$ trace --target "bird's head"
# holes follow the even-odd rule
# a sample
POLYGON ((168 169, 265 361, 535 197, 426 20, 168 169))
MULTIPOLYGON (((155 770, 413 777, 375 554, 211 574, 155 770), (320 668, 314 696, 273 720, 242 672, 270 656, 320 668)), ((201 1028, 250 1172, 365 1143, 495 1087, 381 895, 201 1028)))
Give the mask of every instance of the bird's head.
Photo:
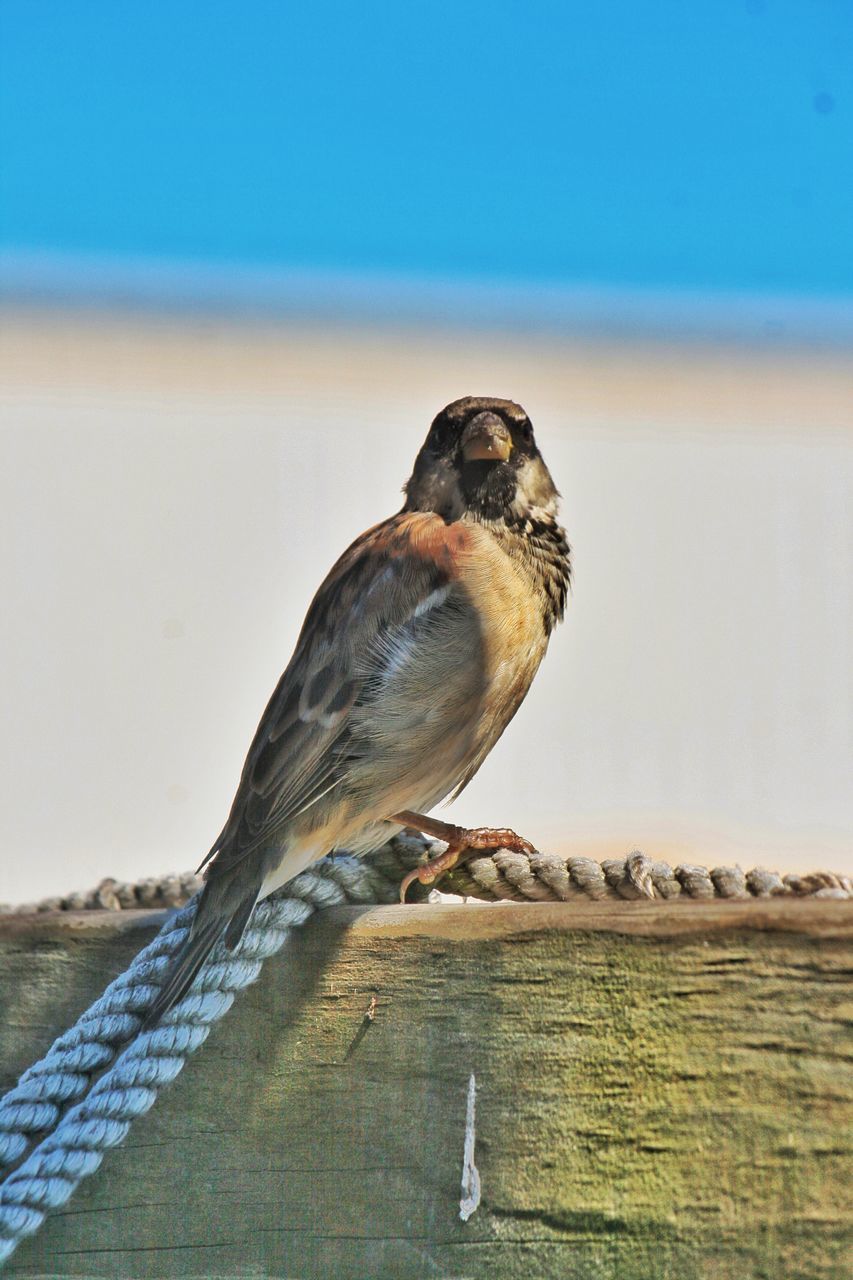
POLYGON ((559 496, 535 441, 532 425, 524 410, 512 401, 486 397, 466 397, 448 404, 436 417, 415 462, 413 473, 406 486, 406 510, 434 511, 450 522, 468 514, 485 521, 517 521, 534 512, 555 515, 559 496))

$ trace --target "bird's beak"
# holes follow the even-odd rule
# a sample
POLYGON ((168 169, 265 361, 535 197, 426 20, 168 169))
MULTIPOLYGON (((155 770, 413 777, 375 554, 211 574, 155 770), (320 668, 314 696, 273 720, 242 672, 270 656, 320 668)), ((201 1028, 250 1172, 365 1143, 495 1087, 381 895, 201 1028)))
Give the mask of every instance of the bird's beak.
POLYGON ((462 434, 460 443, 464 462, 483 461, 508 461, 513 447, 511 433, 500 417, 488 410, 476 415, 466 426, 462 434))

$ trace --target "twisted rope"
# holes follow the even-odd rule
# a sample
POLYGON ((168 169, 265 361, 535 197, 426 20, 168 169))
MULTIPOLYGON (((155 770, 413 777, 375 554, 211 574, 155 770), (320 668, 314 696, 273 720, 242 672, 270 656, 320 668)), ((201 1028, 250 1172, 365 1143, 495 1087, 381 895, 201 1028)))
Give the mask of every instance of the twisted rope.
POLYGON ((157 878, 145 878, 132 883, 121 882, 109 877, 104 879, 92 890, 72 893, 64 896, 53 895, 32 903, 12 904, 0 904, 0 915, 25 915, 68 911, 154 909, 179 907, 186 904, 202 886, 203 876, 188 871, 181 875, 169 875, 157 878))
POLYGON ((759 868, 744 873, 739 866, 708 869, 686 863, 673 868, 636 850, 625 858, 599 862, 583 857, 536 853, 530 856, 502 849, 487 856, 474 857, 457 866, 442 880, 442 888, 454 893, 491 900, 534 901, 592 899, 671 899, 680 897, 691 900, 762 898, 774 896, 833 898, 853 898, 853 881, 848 877, 824 871, 803 875, 785 875, 759 868))
MULTIPOLYGON (((757 868, 744 872, 739 866, 707 868, 686 863, 673 868, 636 850, 625 858, 600 862, 582 856, 563 856, 538 852, 531 856, 504 849, 477 856, 446 873, 440 886, 443 891, 491 901, 568 901, 586 897, 592 900, 644 898, 705 900, 776 896, 838 898, 853 897, 853 879, 836 873, 821 871, 800 875, 793 873, 781 876, 778 872, 757 868)), ((112 911, 179 907, 188 903, 201 886, 204 877, 190 872, 128 883, 105 878, 92 890, 16 905, 0 904, 0 915, 27 915, 65 911, 112 911)), ((397 837, 385 847, 392 855, 402 838, 427 857, 442 846, 416 836, 397 837)), ((371 861, 384 855, 382 849, 371 861)))
POLYGON ((142 1016, 155 997, 171 961, 185 939, 195 911, 194 902, 169 919, 153 941, 141 951, 129 967, 0 1101, 0 1150, 6 1164, 25 1157, 0 1185, 0 1265, 9 1258, 22 1240, 38 1230, 50 1210, 66 1203, 82 1179, 97 1171, 107 1151, 124 1141, 133 1120, 149 1111, 162 1087, 176 1078, 191 1053, 204 1043, 212 1026, 228 1011, 237 993, 256 980, 264 960, 278 953, 295 927, 304 923, 316 909, 340 904, 394 901, 402 875, 423 857, 423 841, 398 837, 368 864, 344 856, 325 859, 287 885, 287 896, 273 895, 258 906, 238 947, 230 954, 221 945, 214 950, 185 998, 152 1030, 136 1035, 142 1016), (36 1135, 47 1129, 53 1130, 26 1154, 36 1135))
MULTIPOLYGON (((170 919, 127 969, 0 1101, 0 1163, 14 1167, 0 1186, 0 1264, 11 1256, 21 1240, 37 1231, 49 1211, 66 1203, 81 1180, 95 1172, 107 1151, 124 1140, 133 1120, 151 1108, 162 1086, 171 1082, 233 1002, 235 994, 257 978, 264 960, 279 952, 292 931, 319 908, 346 903, 395 901, 401 876, 435 850, 431 842, 402 833, 367 861, 332 855, 311 868, 256 908, 244 937, 234 953, 216 947, 186 997, 154 1029, 137 1035, 141 1018, 154 999, 172 959, 184 941, 195 911, 194 901, 170 919)), ((800 876, 734 868, 669 867, 638 852, 599 864, 591 859, 543 854, 523 855, 500 849, 490 856, 475 856, 450 872, 442 883, 453 892, 492 900, 665 899, 682 896, 692 900, 779 896, 852 897, 851 879, 823 872, 800 876)), ((85 909, 88 904, 117 909, 140 904, 136 892, 111 882, 88 895, 71 895, 67 909, 85 909)), ((170 902, 191 890, 192 877, 169 877, 164 892, 157 881, 143 881, 148 902, 167 892, 170 902)))

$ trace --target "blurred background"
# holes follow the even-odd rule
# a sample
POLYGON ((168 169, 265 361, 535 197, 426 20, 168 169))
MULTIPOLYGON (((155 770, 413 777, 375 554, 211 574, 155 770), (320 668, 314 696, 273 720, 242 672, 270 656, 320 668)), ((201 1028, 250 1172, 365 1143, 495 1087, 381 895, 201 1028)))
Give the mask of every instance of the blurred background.
POLYGON ((399 506, 399 491, 434 412, 461 394, 509 396, 525 405, 561 491, 577 571, 568 617, 517 720, 451 813, 457 821, 515 826, 543 848, 610 856, 636 848, 677 861, 853 871, 851 664, 853 489, 853 10, 846 1, 738 0, 395 4, 4 0, 0 14, 0 319, 2 323, 0 900, 15 901, 196 866, 225 819, 250 738, 321 577, 352 536, 399 506))

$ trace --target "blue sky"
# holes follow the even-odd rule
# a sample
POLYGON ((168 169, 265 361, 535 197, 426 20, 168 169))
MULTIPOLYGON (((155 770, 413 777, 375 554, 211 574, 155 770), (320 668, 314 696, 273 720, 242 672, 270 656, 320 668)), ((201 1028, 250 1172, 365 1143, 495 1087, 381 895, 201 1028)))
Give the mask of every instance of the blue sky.
POLYGON ((6 250, 485 280, 853 295, 853 5, 847 0, 617 0, 424 3, 281 3, 210 0, 2 0, 0 239, 6 250))

